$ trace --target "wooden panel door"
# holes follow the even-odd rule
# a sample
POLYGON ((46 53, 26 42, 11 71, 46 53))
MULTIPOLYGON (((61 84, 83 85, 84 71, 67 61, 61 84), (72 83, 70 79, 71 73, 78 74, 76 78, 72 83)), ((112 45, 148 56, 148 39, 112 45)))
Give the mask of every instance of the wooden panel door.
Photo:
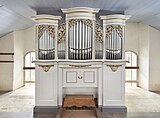
POLYGON ((80 69, 66 68, 68 69, 63 69, 63 87, 97 87, 97 69, 91 69, 93 68, 89 69, 91 68, 87 69, 80 69))
POLYGON ((63 87, 77 87, 79 84, 78 80, 80 71, 79 69, 63 69, 63 87))
POLYGON ((97 69, 82 69, 81 71, 82 77, 81 81, 82 79, 82 86, 87 87, 97 87, 97 69))

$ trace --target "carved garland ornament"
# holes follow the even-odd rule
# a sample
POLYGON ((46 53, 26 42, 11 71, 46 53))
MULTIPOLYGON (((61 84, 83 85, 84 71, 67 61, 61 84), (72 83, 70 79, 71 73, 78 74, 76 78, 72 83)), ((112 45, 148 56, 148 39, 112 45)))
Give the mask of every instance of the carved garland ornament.
POLYGON ((123 27, 125 26, 119 25, 108 25, 106 28, 106 36, 107 38, 111 35, 113 30, 115 30, 121 39, 123 38, 123 27))
POLYGON ((53 25, 39 25, 38 28, 38 39, 40 39, 44 32, 47 31, 50 36, 54 39, 55 35, 55 29, 53 25))
POLYGON ((74 27, 74 23, 75 25, 76 23, 81 21, 81 22, 90 27, 94 26, 93 25, 91 20, 87 19, 71 19, 69 22, 69 27, 70 29, 73 25, 74 27))
POLYGON ((98 43, 103 43, 103 30, 102 26, 98 23, 96 23, 95 32, 96 37, 96 41, 100 42, 98 43))
POLYGON ((66 29, 66 25, 67 24, 63 23, 59 26, 58 31, 58 44, 59 44, 64 41, 65 41, 66 29))

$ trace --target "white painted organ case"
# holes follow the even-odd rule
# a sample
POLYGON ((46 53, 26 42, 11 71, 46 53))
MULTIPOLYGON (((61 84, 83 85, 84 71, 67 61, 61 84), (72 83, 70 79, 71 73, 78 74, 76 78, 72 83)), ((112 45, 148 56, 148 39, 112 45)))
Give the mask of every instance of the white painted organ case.
POLYGON ((97 23, 96 15, 99 11, 99 9, 89 8, 85 8, 75 7, 77 8, 62 9, 62 11, 65 15, 65 21, 60 23, 57 22, 62 18, 60 16, 42 15, 38 15, 32 18, 36 21, 37 35, 36 42, 36 60, 34 61, 36 64, 36 107, 47 107, 57 108, 62 105, 63 101, 63 97, 67 94, 93 94, 98 100, 98 106, 102 107, 103 111, 107 110, 118 109, 125 109, 125 95, 124 91, 125 89, 125 85, 124 66, 126 62, 124 59, 124 39, 125 21, 130 17, 118 14, 114 15, 101 16, 100 19, 104 23, 97 23))
POLYGON ((55 61, 58 57, 57 56, 57 40, 58 24, 58 20, 62 19, 61 18, 60 16, 42 15, 38 15, 33 17, 33 18, 36 22, 36 62, 35 60, 36 65, 36 69, 35 74, 36 72, 35 83, 35 103, 36 107, 41 107, 46 106, 51 107, 55 107, 58 105, 57 102, 58 94, 57 89, 58 87, 57 82, 58 84, 57 63, 56 65, 54 59, 55 61))

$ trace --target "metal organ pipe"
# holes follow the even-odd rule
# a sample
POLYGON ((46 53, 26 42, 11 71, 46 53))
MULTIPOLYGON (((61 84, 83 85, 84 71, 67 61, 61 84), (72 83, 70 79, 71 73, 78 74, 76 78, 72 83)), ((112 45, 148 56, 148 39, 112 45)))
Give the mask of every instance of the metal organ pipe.
POLYGON ((69 54, 68 52, 69 58, 71 58, 72 60, 73 56, 71 49, 73 46, 73 36, 72 31, 73 33, 73 27, 71 27, 70 30, 68 37, 71 39, 69 41, 68 39, 68 44, 70 44, 68 48, 69 48, 69 54))
POLYGON ((111 59, 111 49, 110 51, 111 47, 111 34, 109 37, 109 48, 108 49, 109 59, 111 59))
POLYGON ((87 25, 88 31, 88 47, 87 45, 88 49, 88 60, 90 57, 90 30, 88 26, 87 25))
POLYGON ((91 39, 92 41, 91 34, 91 28, 89 27, 88 26, 89 30, 89 59, 91 59, 92 53, 92 46, 91 41, 92 43, 91 39))
POLYGON ((114 59, 114 43, 115 35, 114 31, 116 30, 113 30, 113 34, 112 38, 113 36, 112 41, 112 59, 114 59))
POLYGON ((83 33, 82 34, 83 38, 82 43, 82 59, 84 59, 85 50, 84 49, 84 44, 85 40, 84 36, 85 32, 84 33, 85 30, 83 22, 82 25, 82 29, 83 33))
MULTIPOLYGON (((42 40, 42 45, 43 45, 41 49, 45 49, 44 48, 44 45, 45 41, 44 43, 45 33, 43 29, 43 33, 42 37, 43 35, 42 40)), ((45 56, 43 50, 42 51, 41 53, 43 57, 41 58, 44 59, 45 59, 45 56)))
POLYGON ((87 38, 88 34, 87 30, 87 26, 85 24, 85 33, 86 31, 85 38, 86 36, 85 41, 85 59, 87 59, 87 51, 88 53, 87 44, 87 38))
POLYGON ((76 59, 78 59, 78 23, 76 23, 76 59))
POLYGON ((78 59, 80 59, 80 45, 81 41, 80 34, 80 20, 78 23, 78 59))
POLYGON ((81 45, 82 41, 81 36, 82 35, 81 30, 81 20, 79 23, 79 58, 81 61, 81 56, 82 52, 81 54, 82 50, 81 45))
POLYGON ((45 32, 44 30, 44 35, 43 40, 44 44, 43 47, 44 45, 43 49, 44 55, 44 60, 46 56, 45 53, 45 49, 44 51, 45 47, 45 32))
MULTIPOLYGON (((117 54, 115 56, 115 60, 117 55, 118 57, 118 50, 117 45, 118 35, 116 35, 115 44, 115 49, 117 54)), ((116 32, 116 34, 117 34, 117 33, 116 32)))
POLYGON ((51 49, 50 45, 50 41, 51 39, 49 34, 51 33, 48 33, 48 49, 51 50, 51 51, 48 56, 49 59, 52 58, 51 55, 53 51, 51 49))
POLYGON ((74 43, 72 52, 73 54, 73 60, 75 57, 75 50, 74 50, 76 46, 75 37, 75 23, 73 26, 73 41, 74 43))
MULTIPOLYGON (((74 36, 73 31, 73 27, 71 27, 71 31, 70 34, 72 42, 72 47, 74 47, 74 36)), ((71 60, 72 58, 73 60, 74 56, 73 54, 74 54, 72 50, 72 53, 70 49, 71 60)), ((70 46, 70 48, 71 48, 71 47, 70 46)))
MULTIPOLYGON (((53 51, 52 48, 51 42, 53 41, 53 36, 52 38, 49 34, 49 48, 51 51, 49 55, 49 59, 51 59, 55 57, 55 46, 53 46, 53 51), (53 53, 53 54, 52 55, 52 53, 53 53)), ((55 44, 55 43, 54 42, 54 44, 55 44)))
POLYGON ((85 59, 89 59, 88 58, 89 47, 88 49, 89 41, 89 37, 88 26, 86 24, 87 30, 87 37, 86 35, 87 39, 86 41, 87 43, 86 47, 87 51, 87 58, 85 59))
POLYGON ((48 52, 48 48, 47 43, 48 42, 47 35, 47 31, 45 31, 45 59, 47 59, 48 52))
POLYGON ((46 59, 48 59, 48 51, 49 53, 48 48, 48 29, 46 32, 46 59))
POLYGON ((48 37, 49 34, 46 30, 47 38, 47 56, 46 54, 47 58, 48 59, 49 59, 49 55, 50 53, 49 48, 49 44, 48 46, 49 42, 49 35, 48 37))
POLYGON ((112 51, 112 59, 114 59, 115 52, 114 43, 116 37, 115 32, 115 30, 113 30, 113 35, 112 46, 113 44, 112 51))

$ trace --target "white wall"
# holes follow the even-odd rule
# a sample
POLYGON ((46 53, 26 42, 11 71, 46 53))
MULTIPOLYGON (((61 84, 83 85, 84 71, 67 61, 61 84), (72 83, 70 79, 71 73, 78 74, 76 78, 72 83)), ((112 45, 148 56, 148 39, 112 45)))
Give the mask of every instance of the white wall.
POLYGON ((126 28, 126 32, 125 49, 126 51, 129 50, 137 53, 138 55, 138 61, 139 69, 138 78, 139 86, 148 90, 149 90, 149 59, 150 57, 149 53, 150 39, 150 35, 149 28, 151 27, 142 23, 127 23, 126 28))
MULTIPOLYGON (((35 49, 35 28, 34 26, 27 29, 18 31, 15 31, 4 36, 5 37, 0 38, 0 53, 14 53, 14 57, 12 57, 12 61, 13 59, 14 63, 0 63, 0 90, 8 91, 9 90, 13 90, 20 87, 24 85, 24 74, 23 70, 24 64, 24 58, 25 54, 31 51, 34 51, 35 49)), ((3 58, 8 59, 6 60, 11 61, 10 57, 3 56, 3 58)), ((0 56, 0 61, 3 61, 2 56, 0 56)))
POLYGON ((27 52, 35 51, 35 27, 34 26, 27 29, 24 30, 25 37, 24 38, 24 45, 25 43, 24 48, 24 54, 29 53, 27 52))
POLYGON ((139 61, 138 59, 139 63, 139 78, 138 76, 139 82, 139 86, 148 90, 149 88, 149 26, 141 23, 139 25, 139 61))
POLYGON ((138 55, 139 49, 139 23, 127 23, 126 25, 126 29, 125 32, 126 30, 125 35, 125 50, 127 51, 131 51, 129 50, 136 52, 138 55))
POLYGON ((156 30, 156 29, 142 23, 127 23, 126 28, 126 33, 125 48, 126 50, 130 50, 135 52, 138 54, 139 72, 138 78, 139 84, 139 86, 148 90, 155 91, 160 91, 160 78, 159 80, 160 74, 160 60, 159 62, 160 57, 160 53, 156 53, 160 50, 160 45, 159 47, 160 41, 160 31, 156 30))
POLYGON ((149 52, 150 56, 149 63, 149 70, 150 72, 149 79, 150 77, 149 82, 149 90, 154 91, 160 91, 160 52, 159 54, 160 48, 160 31, 157 30, 151 27, 149 28, 150 36, 150 47, 149 52))
POLYGON ((15 31, 14 34, 14 74, 13 89, 14 89, 18 88, 24 85, 24 79, 23 75, 24 77, 23 67, 24 63, 23 65, 24 59, 23 49, 24 47, 24 36, 25 38, 24 31, 22 30, 20 31, 15 31))
MULTIPOLYGON (((0 63, 0 90, 3 91, 8 91, 13 89, 13 63, 0 63)), ((0 53, 13 53, 14 51, 13 42, 14 38, 13 37, 13 33, 9 33, 9 34, 5 36, 0 38, 0 53)), ((1 56, 0 59, 0 61, 11 61, 13 60, 13 56, 1 56)))

